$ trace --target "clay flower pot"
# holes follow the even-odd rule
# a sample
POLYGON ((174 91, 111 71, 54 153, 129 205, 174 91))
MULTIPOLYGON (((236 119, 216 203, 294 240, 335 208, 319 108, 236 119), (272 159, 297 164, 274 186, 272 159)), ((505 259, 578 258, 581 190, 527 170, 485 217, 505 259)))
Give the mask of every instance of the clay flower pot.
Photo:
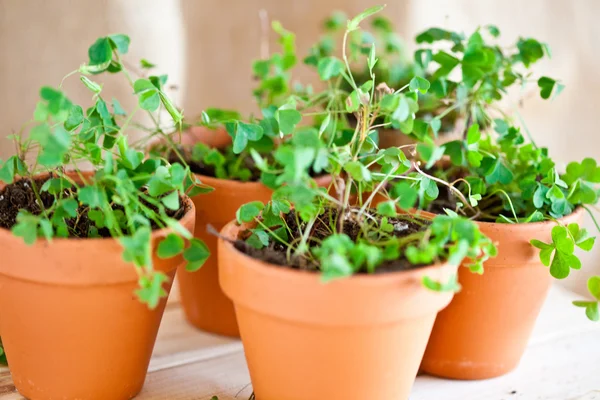
MULTIPOLYGON (((153 311, 138 300, 134 292, 138 287, 138 276, 133 265, 122 260, 123 248, 116 239, 107 238, 39 240, 30 247, 8 230, 0 229, 0 289, 0 329, 14 384, 23 397, 38 400, 72 399, 93 400, 117 400, 133 398, 142 388, 165 305, 166 298, 153 311)), ((153 259, 155 269, 162 271, 173 280, 176 269, 185 261, 180 257, 163 260, 154 255, 153 259)), ((180 222, 189 230, 194 231, 194 204, 187 199, 188 210, 180 222)), ((152 232, 153 249, 170 231, 163 229, 152 232)))
MULTIPOLYGON (((437 313, 453 298, 451 293, 435 293, 424 288, 420 282, 424 274, 443 281, 456 272, 456 268, 449 265, 438 265, 401 272, 377 275, 361 275, 325 284, 321 283, 319 274, 270 265, 241 253, 229 242, 219 240, 219 265, 220 283, 224 291, 234 302, 247 361, 256 398, 262 400, 299 400, 318 399, 337 400, 362 399, 407 400, 437 313)), ((233 221, 222 230, 222 236, 231 239, 237 238, 240 228, 233 221)))
POLYGON ((181 301, 187 320, 197 328, 210 332, 228 336, 240 337, 233 304, 223 293, 218 283, 217 251, 217 237, 207 231, 207 226, 212 225, 215 229, 219 230, 233 218, 241 205, 253 201, 267 202, 271 199, 272 191, 260 182, 244 182, 220 179, 212 177, 197 175, 202 183, 215 188, 212 192, 191 197, 196 209, 196 223, 195 236, 203 240, 210 249, 211 255, 201 268, 195 272, 189 272, 182 268, 177 273, 179 282, 181 301))
MULTIPOLYGON (((187 319, 194 326, 208 332, 235 337, 240 337, 233 304, 223 293, 218 283, 217 242, 217 237, 207 231, 208 224, 219 231, 234 217, 239 207, 248 202, 259 201, 265 203, 271 200, 272 190, 258 182, 245 182, 221 179, 197 174, 197 178, 203 183, 214 188, 212 192, 191 197, 196 209, 196 225, 195 236, 205 242, 210 249, 211 255, 199 271, 189 272, 182 268, 177 273, 179 282, 181 302, 187 319)), ((220 138, 221 142, 215 140, 209 144, 228 144, 222 135, 228 135, 222 128, 208 133, 206 128, 197 127, 195 131, 183 136, 182 143, 190 145, 200 141, 204 142, 212 134, 216 138, 220 138)), ((320 185, 325 186, 331 181, 328 175, 316 179, 320 185)))
MULTIPOLYGON (((440 313, 434 327, 421 367, 424 372, 441 377, 468 380, 492 378, 508 373, 517 366, 524 352, 535 322, 553 279, 548 269, 539 261, 539 251, 530 244, 530 239, 538 239, 547 242, 551 241, 551 231, 556 223, 549 222, 514 224, 477 222, 481 232, 498 244, 498 256, 485 262, 483 275, 473 274, 466 268, 459 268, 459 281, 462 287, 448 307, 440 313)), ((561 220, 564 225, 580 220, 583 212, 581 208, 561 220)))

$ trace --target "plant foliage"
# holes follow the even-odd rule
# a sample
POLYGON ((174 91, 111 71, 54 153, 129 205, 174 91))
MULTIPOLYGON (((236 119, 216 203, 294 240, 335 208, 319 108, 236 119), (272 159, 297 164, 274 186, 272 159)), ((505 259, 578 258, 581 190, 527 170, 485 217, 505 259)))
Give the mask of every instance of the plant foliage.
MULTIPOLYGON (((144 152, 128 143, 128 132, 134 128, 136 116, 144 111, 154 123, 151 127, 135 126, 148 132, 148 137, 159 136, 168 143, 174 144, 170 132, 176 132, 182 121, 182 114, 165 93, 166 75, 135 74, 122 59, 129 49, 130 41, 129 36, 118 34, 100 38, 89 48, 89 61, 65 77, 76 76, 91 92, 92 105, 88 107, 74 103, 62 88, 62 83, 57 87, 43 86, 40 91, 40 99, 34 113, 34 121, 28 136, 21 134, 13 136, 17 149, 17 154, 0 163, 0 179, 9 185, 19 179, 28 179, 32 186, 39 212, 20 211, 12 232, 29 244, 41 239, 112 237, 118 240, 123 247, 123 259, 134 264, 139 275, 138 298, 150 307, 155 307, 166 293, 162 286, 169 278, 162 272, 154 270, 152 262, 151 233, 153 229, 168 228, 173 231, 159 243, 157 251, 160 258, 168 258, 182 254, 192 270, 200 267, 209 254, 206 246, 191 235, 178 221, 184 211, 181 204, 185 192, 191 195, 208 190, 193 176, 188 167, 178 163, 172 164, 161 158, 146 158, 144 152), (107 99, 102 85, 95 80, 99 74, 117 74, 122 76, 136 98, 137 107, 128 114, 117 99, 107 99), (170 123, 159 123, 161 111, 169 115, 170 123), (51 206, 45 205, 40 196, 53 195, 51 206), (40 186, 35 178, 44 174, 49 177, 40 186), (92 174, 86 174, 83 163, 92 167, 92 174)), ((142 67, 147 69, 154 65, 142 59, 142 67)))

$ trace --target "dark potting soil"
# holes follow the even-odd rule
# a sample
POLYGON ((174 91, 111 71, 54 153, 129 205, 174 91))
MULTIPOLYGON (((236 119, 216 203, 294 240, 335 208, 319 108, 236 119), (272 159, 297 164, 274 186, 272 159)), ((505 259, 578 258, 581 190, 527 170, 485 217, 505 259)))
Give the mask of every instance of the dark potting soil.
MULTIPOLYGON (((217 178, 216 173, 216 169, 214 166, 206 164, 201 160, 194 160, 192 157, 192 147, 188 146, 180 146, 178 150, 193 173, 205 176, 217 178)), ((250 178, 246 181, 255 182, 260 180, 261 176, 261 172, 257 167, 252 157, 246 156, 241 162, 241 167, 248 169, 250 172, 250 178)), ((175 152, 171 150, 166 157, 170 163, 181 163, 181 160, 175 152)), ((218 149, 221 154, 225 155, 225 150, 218 149)), ((236 177, 232 177, 231 180, 240 180, 236 177)))
MULTIPOLYGON (((252 232, 246 231, 240 233, 240 237, 234 243, 235 248, 250 256, 275 265, 297 269, 317 271, 319 267, 314 261, 301 256, 292 257, 288 258, 287 247, 279 243, 272 243, 267 247, 256 249, 245 242, 252 232)), ((337 226, 337 217, 338 213, 336 209, 330 209, 325 211, 313 226, 308 243, 309 247, 316 245, 326 238, 334 233, 331 226, 337 226)), ((428 221, 419 219, 419 223, 415 221, 414 217, 406 215, 407 217, 388 218, 388 222, 394 226, 393 236, 403 237, 422 230, 428 225, 428 221)), ((384 262, 375 269, 375 273, 381 273, 401 271, 425 266, 411 264, 402 254, 399 259, 384 262)), ((285 220, 291 232, 290 241, 299 240, 305 225, 298 226, 296 215, 293 210, 285 216, 285 220)), ((343 225, 343 232, 354 241, 362 234, 362 223, 354 219, 346 219, 343 225)), ((375 217, 379 223, 382 218, 375 217)), ((373 216, 374 210, 370 210, 373 216)))
MULTIPOLYGON (((45 182, 52 177, 37 179, 32 182, 30 179, 22 179, 6 186, 0 190, 0 228, 11 229, 16 223, 16 219, 20 210, 24 210, 32 214, 37 215, 42 214, 42 209, 39 204, 32 186, 34 184, 43 204, 44 209, 51 207, 55 200, 55 196, 45 192, 41 192, 40 189, 45 182)), ((69 237, 74 238, 86 238, 90 236, 89 229, 94 225, 88 216, 89 209, 81 205, 77 211, 78 217, 66 219, 66 222, 69 229, 69 237)), ((166 212, 169 217, 179 220, 184 216, 189 207, 184 202, 180 197, 180 208, 176 210, 165 209, 166 212)), ((110 233, 107 228, 98 229, 99 236, 104 237, 111 237, 110 233)), ((147 207, 156 211, 157 210, 155 206, 145 203, 147 207)), ((114 205, 113 210, 122 210, 122 206, 114 205)), ((158 229, 156 222, 152 221, 152 229, 158 229)), ((71 190, 65 190, 65 199, 71 192, 71 190)))
MULTIPOLYGON (((181 146, 177 149, 183 157, 185 161, 189 166, 191 171, 196 174, 216 178, 221 178, 216 176, 216 170, 214 166, 206 164, 200 160, 197 161, 192 159, 192 148, 188 146, 181 146)), ((245 156, 241 163, 241 167, 248 169, 250 172, 250 177, 245 181, 250 182, 260 182, 262 171, 259 169, 251 156, 245 156)), ((174 151, 170 151, 166 157, 170 164, 177 163, 181 163, 181 160, 174 151)), ((310 176, 315 178, 326 175, 322 173, 318 174, 313 171, 310 171, 310 176)), ((265 160, 269 162, 273 161, 272 154, 262 155, 265 160)), ((226 179, 235 180, 241 180, 237 177, 229 177, 226 179)), ((221 149, 217 149, 224 155, 225 155, 225 150, 221 149)), ((160 154, 160 150, 157 147, 157 150, 160 154)))

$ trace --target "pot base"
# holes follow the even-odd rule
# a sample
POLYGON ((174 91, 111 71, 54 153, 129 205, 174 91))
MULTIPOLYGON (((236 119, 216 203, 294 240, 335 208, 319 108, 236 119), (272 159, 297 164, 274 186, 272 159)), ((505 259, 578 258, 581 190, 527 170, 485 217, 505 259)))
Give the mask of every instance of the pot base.
POLYGON ((197 233, 209 247, 213 253, 199 271, 190 273, 183 268, 178 269, 177 278, 179 282, 181 302, 186 319, 192 326, 206 332, 236 338, 240 336, 233 303, 222 291, 218 284, 218 270, 216 253, 217 245, 215 236, 197 233))
POLYGON ((461 362, 437 360, 428 360, 428 362, 423 362, 421 366, 421 371, 426 374, 446 379, 465 380, 482 380, 494 378, 502 376, 512 371, 517 368, 519 359, 516 363, 504 364, 492 364, 478 363, 467 361, 461 362))

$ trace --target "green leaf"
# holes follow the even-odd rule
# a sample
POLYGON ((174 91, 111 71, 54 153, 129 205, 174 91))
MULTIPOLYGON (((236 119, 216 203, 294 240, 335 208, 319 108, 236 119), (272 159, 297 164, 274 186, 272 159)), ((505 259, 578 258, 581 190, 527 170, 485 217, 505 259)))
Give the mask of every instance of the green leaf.
POLYGON ((240 121, 238 124, 237 135, 241 135, 245 137, 250 141, 257 141, 261 139, 264 133, 263 128, 259 125, 255 124, 251 124, 245 123, 240 121))
POLYGON ((543 99, 547 99, 551 97, 554 91, 554 96, 557 96, 564 89, 564 85, 560 84, 555 80, 551 78, 545 76, 538 79, 538 86, 540 89, 540 94, 543 99))
POLYGON ((296 126, 302 119, 302 114, 298 111, 294 109, 279 109, 277 113, 279 126, 280 130, 283 134, 291 134, 294 130, 296 126))
POLYGON ((192 272, 196 271, 201 268, 210 255, 210 251, 207 245, 201 240, 196 238, 190 239, 190 247, 184 250, 183 257, 188 263, 186 266, 186 271, 192 272))
POLYGON ((238 223, 251 222, 255 218, 259 216, 264 207, 263 203, 259 201, 252 201, 254 202, 247 203, 243 205, 237 210, 236 214, 236 218, 238 223))
POLYGON ((496 38, 500 36, 500 31, 497 26, 493 25, 487 25, 486 27, 491 35, 496 38))
POLYGON ((0 180, 1 181, 7 184, 10 184, 14 182, 15 172, 15 164, 16 156, 12 156, 2 164, 0 160, 0 180))
POLYGON ((396 203, 392 200, 388 200, 390 201, 385 201, 378 204, 377 205, 377 211, 379 215, 384 216, 391 217, 395 217, 397 214, 396 207, 396 203))
POLYGON ((411 79, 409 86, 409 89, 413 92, 419 91, 420 93, 425 94, 429 90, 430 86, 430 82, 424 78, 417 76, 416 76, 411 79))
POLYGON ((479 124, 475 123, 469 127, 467 134, 467 143, 470 145, 477 143, 480 140, 481 136, 479 124))
POLYGON ((140 62, 140 64, 141 68, 146 69, 150 69, 156 67, 156 65, 152 63, 145 59, 141 59, 140 62))
POLYGON ((169 279, 163 272, 154 272, 149 275, 144 275, 139 278, 139 284, 140 288, 135 293, 143 304, 147 304, 150 309, 156 308, 160 302, 161 299, 167 296, 167 292, 163 287, 164 283, 169 281, 169 279))
POLYGON ((349 173, 351 177, 355 180, 360 182, 363 181, 371 181, 371 174, 368 168, 359 161, 352 161, 344 165, 344 170, 349 173))
POLYGON ((24 242, 28 245, 34 244, 37 238, 38 234, 38 217, 32 215, 22 211, 21 210, 17 216, 17 222, 12 228, 12 232, 15 236, 23 238, 24 242))
POLYGON ((417 50, 414 54, 414 59, 415 61, 421 68, 425 70, 429 65, 429 64, 433 59, 433 54, 431 50, 429 49, 419 49, 421 50, 417 50))
POLYGON ((174 191, 161 198, 161 202, 168 208, 172 210, 179 210, 180 206, 180 202, 179 195, 177 191, 174 191))
POLYGON ((594 302, 586 307, 586 315, 588 319, 595 322, 600 321, 600 310, 598 302, 594 302))
POLYGON ((113 48, 115 48, 118 52, 122 54, 126 54, 128 51, 130 43, 130 39, 129 36, 122 34, 113 34, 108 36, 111 42, 113 48))
POLYGON ((317 68, 321 80, 326 81, 332 78, 340 75, 344 69, 344 63, 336 57, 330 56, 331 57, 326 57, 319 60, 317 68))
POLYGON ((352 113, 356 112, 359 108, 361 103, 358 94, 357 90, 355 90, 351 92, 351 93, 347 98, 345 104, 346 110, 348 113, 352 113))
POLYGON ((588 279, 587 286, 590 293, 595 298, 600 301, 600 276, 593 276, 588 279))
POLYGON ((558 225, 554 226, 551 233, 553 242, 556 249, 562 252, 568 254, 573 254, 575 247, 574 241, 569 234, 567 229, 563 226, 558 225))
POLYGON ((418 197, 418 190, 406 181, 402 181, 392 186, 391 196, 398 201, 398 206, 402 209, 406 210, 414 207, 418 197))
POLYGON ((70 110, 68 117, 64 124, 65 129, 71 131, 75 129, 84 122, 84 118, 83 111, 81 107, 77 105, 73 105, 70 110))
POLYGON ((157 250, 157 254, 159 258, 163 259, 167 259, 175 256, 183 252, 185 244, 184 239, 180 236, 173 233, 169 233, 159 244, 157 250))
POLYGON ((142 109, 153 112, 159 108, 160 104, 160 96, 158 91, 146 91, 139 94, 139 104, 142 109))
POLYGON ((269 245, 269 236, 267 232, 263 230, 257 229, 251 229, 252 234, 246 241, 246 243, 255 248, 260 249, 265 247, 269 245))
POLYGON ((358 15, 351 20, 348 21, 347 26, 347 31, 353 31, 357 29, 362 21, 367 18, 381 11, 386 6, 382 5, 380 5, 369 8, 358 15))
POLYGON ((579 269, 580 263, 576 256, 572 254, 567 254, 560 251, 555 251, 550 267, 550 272, 553 277, 557 279, 563 279, 569 276, 570 268, 579 269))
POLYGON ((485 173, 486 182, 491 185, 498 183, 500 183, 503 185, 508 185, 513 181, 514 177, 513 173, 504 165, 504 163, 497 159, 494 159, 490 157, 483 158, 482 167, 485 173))
POLYGON ((436 162, 440 160, 444 156, 445 152, 445 147, 441 146, 439 147, 433 144, 419 143, 417 146, 417 151, 421 156, 423 160, 427 162, 426 168, 430 168, 434 166, 436 162))
POLYGON ((587 309, 586 310, 586 315, 588 319, 595 322, 600 321, 600 314, 599 303, 595 301, 573 301, 573 305, 587 309))
POLYGON ((378 60, 376 57, 376 48, 375 43, 373 43, 370 50, 368 60, 368 66, 370 71, 372 71, 374 67, 378 60))
POLYGON ((354 270, 352 265, 347 258, 342 255, 337 253, 333 253, 321 260, 322 275, 321 278, 322 282, 326 283, 336 279, 347 277, 353 274, 354 270))
POLYGON ((96 40, 96 42, 88 49, 89 63, 91 65, 102 65, 110 63, 112 56, 112 48, 109 40, 107 37, 103 37, 96 40))
POLYGON ((432 279, 428 276, 424 276, 422 280, 423 285, 430 290, 437 292, 452 292, 454 293, 460 291, 461 287, 458 282, 457 275, 455 274, 449 278, 448 282, 444 283, 439 282, 432 279))
POLYGON ((149 79, 142 78, 135 81, 134 86, 134 93, 138 95, 139 100, 139 104, 142 109, 149 111, 156 111, 160 105, 161 99, 159 93, 159 91, 156 87, 149 79))
POLYGON ((102 208, 102 206, 106 205, 107 201, 106 195, 104 191, 99 188, 95 186, 84 186, 78 190, 78 198, 81 203, 88 206, 92 208, 102 208))

